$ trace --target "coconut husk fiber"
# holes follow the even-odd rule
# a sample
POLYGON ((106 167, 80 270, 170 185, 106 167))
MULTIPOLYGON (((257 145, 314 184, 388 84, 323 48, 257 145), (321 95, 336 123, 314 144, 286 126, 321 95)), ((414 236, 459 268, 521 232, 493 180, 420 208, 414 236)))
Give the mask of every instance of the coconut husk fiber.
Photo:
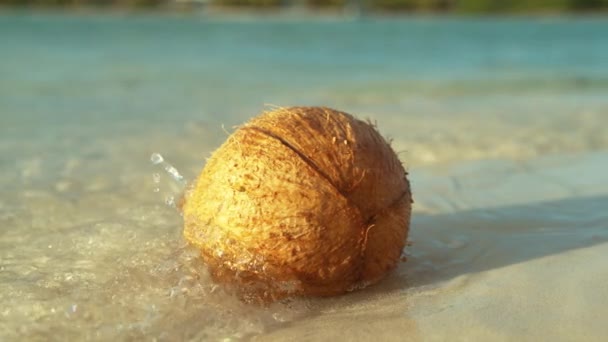
POLYGON ((375 283, 397 266, 407 238, 411 209, 411 193, 406 171, 389 144, 372 125, 343 112, 321 107, 290 107, 265 112, 237 129, 220 148, 213 153, 193 187, 185 195, 183 204, 184 234, 187 241, 198 248, 216 280, 245 288, 248 293, 268 298, 278 298, 288 295, 330 296, 375 283))

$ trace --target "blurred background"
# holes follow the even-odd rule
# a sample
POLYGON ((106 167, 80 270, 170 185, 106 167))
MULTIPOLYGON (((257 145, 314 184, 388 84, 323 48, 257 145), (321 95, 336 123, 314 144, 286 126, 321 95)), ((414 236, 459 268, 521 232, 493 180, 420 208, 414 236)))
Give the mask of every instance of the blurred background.
POLYGON ((50 6, 73 7, 91 6, 97 7, 146 8, 168 8, 190 10, 205 7, 248 7, 254 9, 284 9, 297 6, 318 10, 325 10, 329 9, 340 10, 348 7, 360 8, 371 11, 406 12, 473 13, 514 13, 547 12, 557 13, 575 11, 586 11, 605 10, 608 5, 608 1, 604 0, 449 0, 1 0, 0 4, 10 6, 50 6))

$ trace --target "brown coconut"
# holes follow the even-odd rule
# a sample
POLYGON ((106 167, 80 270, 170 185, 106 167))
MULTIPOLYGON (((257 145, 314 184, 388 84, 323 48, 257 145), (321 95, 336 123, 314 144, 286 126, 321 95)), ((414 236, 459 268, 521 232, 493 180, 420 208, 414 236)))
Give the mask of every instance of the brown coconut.
POLYGON ((275 298, 287 295, 334 295, 377 282, 396 266, 407 238, 412 202, 407 174, 394 151, 372 125, 343 112, 321 107, 294 107, 277 109, 258 116, 236 130, 220 148, 213 153, 193 187, 185 196, 183 205, 184 235, 187 241, 199 248, 206 263, 217 280, 238 285, 266 298, 275 298))

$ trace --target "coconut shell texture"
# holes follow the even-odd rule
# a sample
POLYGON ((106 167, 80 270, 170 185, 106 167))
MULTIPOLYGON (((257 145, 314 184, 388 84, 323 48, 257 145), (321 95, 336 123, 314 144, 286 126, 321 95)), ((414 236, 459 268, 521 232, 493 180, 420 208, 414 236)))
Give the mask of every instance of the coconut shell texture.
POLYGON ((234 132, 220 148, 213 153, 193 187, 185 195, 183 204, 184 234, 187 241, 199 248, 213 275, 218 281, 242 285, 266 297, 278 298, 287 295, 334 295, 377 282, 398 264, 408 233, 412 199, 407 174, 392 148, 372 125, 343 112, 321 107, 293 107, 273 110, 254 118, 234 132))

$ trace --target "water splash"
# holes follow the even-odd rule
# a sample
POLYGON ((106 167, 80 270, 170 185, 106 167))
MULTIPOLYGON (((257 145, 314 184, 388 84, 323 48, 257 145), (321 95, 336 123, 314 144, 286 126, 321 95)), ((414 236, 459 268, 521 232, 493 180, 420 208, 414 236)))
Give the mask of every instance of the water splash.
POLYGON ((169 163, 165 161, 161 154, 157 153, 152 153, 150 159, 153 165, 158 165, 163 167, 164 171, 168 174, 177 182, 185 184, 186 182, 184 178, 174 166, 169 163))
POLYGON ((184 182, 184 178, 183 177, 178 171, 176 168, 168 164, 166 165, 165 166, 165 171, 170 175, 171 175, 174 180, 180 182, 184 182))
POLYGON ((174 196, 167 196, 165 199, 165 204, 171 207, 175 207, 175 200, 174 196))
POLYGON ((169 189, 163 190, 164 198, 164 202, 168 207, 176 208, 176 198, 182 196, 187 185, 187 181, 174 166, 167 162, 160 153, 152 153, 150 157, 150 161, 154 166, 161 167, 165 173, 169 175, 169 179, 173 181, 164 184, 162 183, 161 174, 157 172, 152 174, 152 178, 154 185, 153 192, 157 193, 161 192, 161 186, 165 186, 169 189))
POLYGON ((164 162, 164 159, 161 154, 157 153, 152 153, 151 157, 150 158, 151 162, 155 165, 156 165, 160 164, 164 162))
POLYGON ((161 177, 159 173, 153 173, 152 176, 153 181, 155 185, 155 186, 153 189, 154 192, 159 192, 160 190, 160 189, 158 185, 160 183, 161 179, 161 177))

